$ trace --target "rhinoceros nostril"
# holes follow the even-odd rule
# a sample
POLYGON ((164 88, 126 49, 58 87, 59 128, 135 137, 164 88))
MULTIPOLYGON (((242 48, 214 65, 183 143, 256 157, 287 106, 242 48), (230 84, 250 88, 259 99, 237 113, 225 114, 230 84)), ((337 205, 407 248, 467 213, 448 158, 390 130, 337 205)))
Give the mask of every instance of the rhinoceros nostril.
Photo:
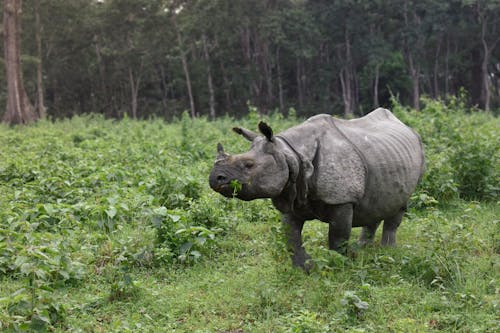
POLYGON ((228 179, 226 177, 222 175, 218 175, 217 178, 216 178, 218 182, 224 182, 228 179))

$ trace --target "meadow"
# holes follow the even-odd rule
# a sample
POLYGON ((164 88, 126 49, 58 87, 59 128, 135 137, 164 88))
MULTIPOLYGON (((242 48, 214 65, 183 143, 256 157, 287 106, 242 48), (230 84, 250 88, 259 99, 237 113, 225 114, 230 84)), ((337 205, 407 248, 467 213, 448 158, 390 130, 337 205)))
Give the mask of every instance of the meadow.
POLYGON ((214 121, 184 117, 168 123, 160 119, 139 121, 127 119, 118 121, 90 115, 55 121, 41 121, 26 127, 0 127, 0 332, 378 332, 498 332, 500 328, 500 232, 498 194, 500 179, 500 123, 497 117, 475 110, 467 110, 458 99, 443 102, 426 100, 422 112, 408 110, 396 103, 392 111, 421 134, 426 148, 427 172, 412 201, 398 233, 398 245, 392 249, 379 247, 380 230, 373 245, 360 249, 355 242, 360 230, 354 230, 348 257, 328 250, 326 225, 316 221, 307 222, 304 232, 305 246, 314 259, 315 268, 308 274, 291 267, 278 215, 269 200, 246 202, 225 199, 209 189, 207 178, 216 154, 216 143, 221 142, 229 153, 246 151, 250 144, 230 131, 234 125, 255 129, 262 116, 278 132, 302 121, 291 109, 287 117, 277 114, 261 116, 253 108, 245 119, 222 118, 214 121))

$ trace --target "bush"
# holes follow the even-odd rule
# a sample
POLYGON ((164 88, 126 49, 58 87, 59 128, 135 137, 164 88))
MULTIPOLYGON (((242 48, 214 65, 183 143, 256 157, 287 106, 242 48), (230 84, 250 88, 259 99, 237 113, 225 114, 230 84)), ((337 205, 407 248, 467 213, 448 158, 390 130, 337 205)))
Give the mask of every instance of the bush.
MULTIPOLYGON (((417 192, 423 193, 441 202, 445 202, 457 197, 466 199, 485 200, 497 198, 500 169, 500 161, 499 154, 500 142, 498 134, 500 130, 498 120, 493 115, 475 110, 466 110, 462 98, 451 98, 446 101, 438 101, 425 98, 421 99, 424 105, 421 111, 408 110, 394 101, 393 111, 400 119, 419 133, 424 144, 426 159, 426 171, 417 192)), ((419 200, 419 194, 413 197, 419 200)))
POLYGON ((455 178, 458 184, 458 190, 461 196, 466 199, 473 199, 477 200, 492 199, 496 198, 498 194, 499 174, 499 161, 498 157, 499 143, 490 133, 464 132, 461 137, 461 141, 457 148, 451 156, 450 162, 455 172, 455 178))

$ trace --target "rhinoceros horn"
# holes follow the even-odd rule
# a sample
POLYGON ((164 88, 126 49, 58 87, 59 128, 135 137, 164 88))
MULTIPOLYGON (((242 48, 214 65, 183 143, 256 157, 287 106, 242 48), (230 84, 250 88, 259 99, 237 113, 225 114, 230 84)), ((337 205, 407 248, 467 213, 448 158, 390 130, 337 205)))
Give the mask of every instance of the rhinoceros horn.
POLYGON ((254 132, 247 129, 238 127, 234 127, 233 130, 236 133, 243 136, 245 138, 249 141, 253 141, 258 135, 258 134, 254 132))

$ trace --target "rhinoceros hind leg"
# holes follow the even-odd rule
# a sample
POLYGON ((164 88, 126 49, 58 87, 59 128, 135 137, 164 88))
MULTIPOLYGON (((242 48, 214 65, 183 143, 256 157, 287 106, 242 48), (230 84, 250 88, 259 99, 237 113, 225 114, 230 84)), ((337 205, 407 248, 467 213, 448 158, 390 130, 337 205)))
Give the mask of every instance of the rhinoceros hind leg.
POLYGON ((403 214, 404 216, 404 211, 402 210, 395 215, 391 217, 384 219, 383 231, 382 236, 381 244, 384 246, 396 246, 396 233, 399 226, 402 220, 403 214))
POLYGON ((373 242, 376 231, 381 222, 382 221, 379 221, 371 225, 363 227, 362 230, 358 243, 360 246, 364 246, 372 243, 373 242))

